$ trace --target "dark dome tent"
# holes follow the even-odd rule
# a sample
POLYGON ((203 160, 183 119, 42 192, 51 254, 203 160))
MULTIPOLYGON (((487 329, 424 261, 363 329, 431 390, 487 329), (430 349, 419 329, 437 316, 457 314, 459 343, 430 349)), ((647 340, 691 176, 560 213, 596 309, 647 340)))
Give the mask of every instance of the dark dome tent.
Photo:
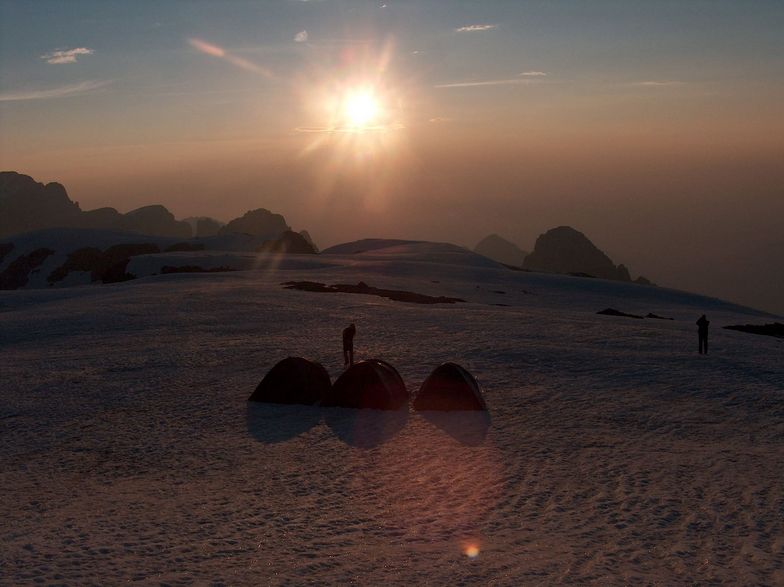
POLYGON ((423 383, 413 403, 414 409, 418 411, 469 411, 488 410, 480 387, 475 378, 466 370, 457 364, 448 362, 441 365, 434 370, 423 383))
POLYGON ((318 403, 329 393, 331 386, 330 376, 326 370, 321 364, 299 357, 288 357, 275 365, 260 382, 248 401, 284 404, 299 404, 310 405, 318 403))
POLYGON ((354 364, 341 374, 335 382, 330 393, 322 403, 323 406, 388 410, 396 410, 407 404, 409 397, 408 392, 402 379, 394 367, 383 361, 371 359, 354 364))

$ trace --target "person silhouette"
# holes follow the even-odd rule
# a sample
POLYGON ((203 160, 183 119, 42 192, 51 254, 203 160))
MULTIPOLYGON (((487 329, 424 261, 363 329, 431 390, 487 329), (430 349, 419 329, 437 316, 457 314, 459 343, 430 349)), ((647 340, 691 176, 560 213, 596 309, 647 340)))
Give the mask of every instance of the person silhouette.
POLYGON ((349 365, 353 365, 354 361, 353 339, 356 333, 356 328, 353 322, 343 330, 342 335, 343 345, 344 367, 348 367, 349 365))
POLYGON ((696 323, 698 327, 699 353, 702 354, 708 354, 708 328, 710 323, 705 314, 704 313, 696 323))

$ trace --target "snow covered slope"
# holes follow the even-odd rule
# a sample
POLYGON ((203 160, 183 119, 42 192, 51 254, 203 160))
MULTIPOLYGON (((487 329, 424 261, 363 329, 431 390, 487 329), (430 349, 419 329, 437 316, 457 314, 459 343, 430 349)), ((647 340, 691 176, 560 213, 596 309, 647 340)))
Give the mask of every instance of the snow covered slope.
POLYGON ((608 281, 510 271, 465 250, 426 243, 398 243, 357 254, 348 251, 316 256, 248 256, 253 270, 232 273, 167 275, 102 286, 0 292, 0 493, 0 584, 229 584, 233 585, 684 584, 704 583, 777 584, 784 582, 784 365, 782 340, 720 329, 725 324, 773 321, 768 315, 717 300, 664 289, 608 281), (248 404, 246 400, 266 371, 286 355, 301 355, 324 363, 334 379, 342 368, 340 332, 349 321, 357 323, 356 355, 385 359, 397 367, 413 393, 436 365, 450 359, 468 368, 485 388, 490 416, 399 413, 248 404), (464 298, 465 304, 426 306, 361 295, 283 290, 281 281, 352 283, 464 298), (711 320, 711 355, 698 355, 694 321, 704 312, 711 320), (595 314, 608 306, 634 314, 656 313, 676 320, 639 320, 595 314))

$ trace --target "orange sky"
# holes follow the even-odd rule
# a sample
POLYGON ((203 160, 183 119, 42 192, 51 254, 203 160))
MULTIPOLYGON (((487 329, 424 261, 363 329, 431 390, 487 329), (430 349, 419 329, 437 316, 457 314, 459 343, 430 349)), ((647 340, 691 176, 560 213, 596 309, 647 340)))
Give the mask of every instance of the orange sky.
POLYGON ((540 232, 565 223, 585 232, 614 259, 658 282, 784 311, 782 284, 771 277, 770 267, 784 266, 780 219, 784 217, 784 75, 783 6, 762 0, 753 13, 727 1, 661 4, 597 2, 595 12, 563 2, 455 4, 449 11, 440 3, 391 4, 383 9, 353 2, 205 3, 199 12, 147 5, 134 12, 121 3, 76 2, 68 6, 5 1, 0 3, 0 167, 63 183, 84 210, 109 205, 122 211, 162 202, 179 217, 204 214, 226 221, 258 206, 282 213, 295 229, 307 228, 320 246, 368 236, 446 240, 469 246, 493 231, 529 249, 540 232), (340 119, 341 97, 360 87, 373 87, 381 113, 365 132, 345 132, 340 119))

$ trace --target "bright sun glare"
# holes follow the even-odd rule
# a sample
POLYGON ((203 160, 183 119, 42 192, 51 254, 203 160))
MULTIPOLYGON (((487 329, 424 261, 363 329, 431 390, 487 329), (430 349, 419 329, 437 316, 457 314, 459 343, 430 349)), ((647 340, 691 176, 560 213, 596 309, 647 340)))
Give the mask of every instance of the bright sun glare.
POLYGON ((347 126, 356 129, 362 129, 369 126, 376 121, 380 113, 380 108, 379 101, 371 90, 366 89, 352 90, 345 96, 343 104, 343 114, 347 126))

